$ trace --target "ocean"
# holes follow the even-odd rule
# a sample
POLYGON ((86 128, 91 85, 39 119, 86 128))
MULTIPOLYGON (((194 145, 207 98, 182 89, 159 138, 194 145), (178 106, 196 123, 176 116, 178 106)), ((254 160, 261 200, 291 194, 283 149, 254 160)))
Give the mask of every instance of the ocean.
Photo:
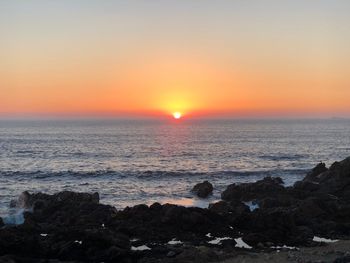
POLYGON ((253 120, 249 119, 221 120, 146 120, 106 119, 8 120, 2 119, 0 123, 0 216, 7 215, 10 200, 16 198, 22 191, 53 193, 65 190, 84 192, 100 192, 101 203, 110 204, 119 209, 141 203, 166 202, 204 207, 210 202, 220 199, 220 194, 228 184, 236 182, 252 182, 267 176, 280 176, 288 186, 299 180, 321 160, 329 165, 350 155, 350 119, 290 120, 253 120), (190 191, 193 185, 208 179, 215 187, 213 196, 204 201, 194 197, 190 191))

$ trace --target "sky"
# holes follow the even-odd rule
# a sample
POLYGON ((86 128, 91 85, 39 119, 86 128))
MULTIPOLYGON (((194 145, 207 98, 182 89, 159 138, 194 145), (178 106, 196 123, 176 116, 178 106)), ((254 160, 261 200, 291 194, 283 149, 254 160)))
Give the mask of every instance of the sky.
POLYGON ((350 0, 284 0, 234 0, 130 0, 120 1, 62 0, 58 1, 36 0, 0 0, 0 116, 21 116, 32 115, 163 116, 179 111, 189 116, 350 116, 350 15, 350 0))

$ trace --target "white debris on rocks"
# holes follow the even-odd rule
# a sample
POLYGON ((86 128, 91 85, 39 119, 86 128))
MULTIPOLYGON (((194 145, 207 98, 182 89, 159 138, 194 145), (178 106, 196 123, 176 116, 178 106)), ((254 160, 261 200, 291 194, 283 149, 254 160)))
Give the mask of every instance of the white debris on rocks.
POLYGON ((250 246, 242 240, 242 237, 234 239, 237 244, 234 246, 240 248, 252 249, 252 247, 250 246))
POLYGON ((330 243, 334 243, 340 240, 335 240, 324 238, 319 237, 315 236, 313 237, 313 241, 317 242, 330 243))
POLYGON ((150 248, 146 245, 142 245, 140 246, 135 247, 133 246, 132 245, 131 250, 136 251, 140 251, 151 250, 151 248, 150 248))
POLYGON ((179 240, 176 240, 175 238, 168 242, 169 245, 172 245, 183 244, 183 242, 179 240))
POLYGON ((230 240, 233 238, 227 237, 223 237, 221 238, 219 237, 216 238, 210 241, 208 241, 209 244, 218 245, 220 245, 222 241, 226 240, 230 240))

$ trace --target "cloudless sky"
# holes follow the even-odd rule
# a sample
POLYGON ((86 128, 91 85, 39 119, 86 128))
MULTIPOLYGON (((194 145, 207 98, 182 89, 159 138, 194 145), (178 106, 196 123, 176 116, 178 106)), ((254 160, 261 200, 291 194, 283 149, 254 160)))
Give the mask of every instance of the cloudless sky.
POLYGON ((188 115, 243 116, 293 115, 298 116, 350 116, 350 1, 344 0, 313 1, 297 0, 250 0, 214 0, 157 0, 93 1, 1 0, 0 5, 0 115, 52 114, 75 115, 133 115, 162 116, 178 110, 188 115))

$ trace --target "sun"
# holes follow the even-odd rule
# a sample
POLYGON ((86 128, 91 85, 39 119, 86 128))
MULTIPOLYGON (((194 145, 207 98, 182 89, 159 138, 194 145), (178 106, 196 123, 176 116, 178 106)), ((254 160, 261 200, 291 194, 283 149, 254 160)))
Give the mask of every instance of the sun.
POLYGON ((182 117, 182 113, 180 112, 175 112, 174 111, 173 116, 175 119, 180 119, 182 117))

